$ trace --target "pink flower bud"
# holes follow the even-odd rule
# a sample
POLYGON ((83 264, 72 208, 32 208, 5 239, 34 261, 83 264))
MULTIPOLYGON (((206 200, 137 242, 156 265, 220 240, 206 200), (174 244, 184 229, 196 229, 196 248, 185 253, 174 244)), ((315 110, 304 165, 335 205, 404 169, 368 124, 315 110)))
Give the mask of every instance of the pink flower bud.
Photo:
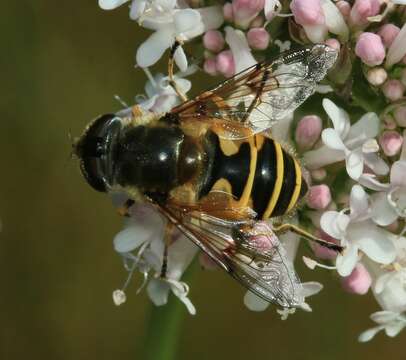
POLYGON ((363 32, 359 37, 356 44, 355 51, 356 55, 359 56, 364 63, 370 66, 380 65, 383 61, 385 57, 385 49, 381 39, 378 35, 368 32, 363 32))
POLYGON ((379 0, 356 0, 351 10, 350 15, 350 20, 352 24, 357 25, 364 25, 368 23, 368 17, 374 16, 378 14, 380 10, 380 4, 379 0))
POLYGON ((400 28, 393 24, 388 23, 388 24, 383 25, 378 32, 378 34, 382 39, 384 45, 388 48, 396 37, 400 31, 400 28))
POLYGON ((372 283, 371 277, 369 273, 363 264, 358 263, 353 270, 349 276, 342 278, 341 282, 343 287, 347 292, 355 294, 363 295, 367 293, 372 283))
MULTIPOLYGON (((328 260, 332 260, 336 258, 338 253, 321 245, 314 243, 311 246, 316 257, 320 259, 328 260)), ((319 228, 315 233, 315 235, 325 241, 336 244, 338 243, 337 239, 331 237, 319 228)))
POLYGON ((295 138, 296 142, 301 150, 306 150, 311 148, 319 138, 322 130, 322 122, 319 116, 313 115, 309 115, 302 118, 299 122, 297 126, 295 134, 295 138))
MULTIPOLYGON (((396 129, 397 125, 397 124, 394 118, 389 114, 388 114, 384 116, 383 119, 384 128, 388 130, 392 130, 396 129)), ((405 115, 406 117, 406 112, 405 115)))
POLYGON ((325 20, 324 14, 322 9, 320 0, 293 0, 290 5, 290 8, 294 16, 296 22, 301 25, 320 25, 324 24, 325 20))
POLYGON ((225 20, 229 22, 233 22, 234 21, 233 8, 233 7, 231 3, 227 2, 223 7, 223 15, 225 20))
POLYGON ((247 33, 247 39, 248 43, 251 48, 259 50, 263 50, 267 48, 269 44, 270 38, 269 33, 263 28, 251 28, 247 33))
POLYGON ((311 171, 311 177, 316 181, 321 181, 325 179, 327 175, 327 173, 325 169, 323 168, 319 168, 321 169, 316 169, 311 171))
POLYGON ((206 59, 203 65, 203 68, 205 72, 213 76, 217 75, 217 73, 216 60, 213 58, 210 58, 206 59))
POLYGON ((319 185, 311 186, 308 193, 307 204, 310 208, 314 209, 319 210, 325 209, 329 204, 331 201, 331 195, 330 190, 328 186, 324 184, 319 185))
POLYGON ((403 93, 405 89, 404 85, 398 80, 394 79, 393 79, 386 81, 384 85, 382 86, 382 90, 386 98, 392 102, 398 100, 403 97, 403 93))
POLYGON ((330 38, 325 41, 325 44, 334 49, 339 51, 341 46, 339 41, 338 40, 334 38, 330 38))
POLYGON ((264 9, 265 0, 233 0, 232 5, 234 20, 236 24, 243 28, 247 28, 252 20, 258 15, 260 11, 264 9))
POLYGON ((379 139, 379 142, 381 146, 384 153, 388 156, 393 156, 397 154, 400 150, 402 146, 403 142, 403 138, 398 132, 394 131, 384 131, 381 135, 379 139))
POLYGON ((398 106, 394 111, 394 116, 397 123, 400 127, 406 127, 406 106, 398 106))
POLYGON ((351 6, 347 1, 341 0, 336 3, 336 5, 337 7, 345 19, 346 18, 350 15, 351 10, 351 6))
POLYGON ((203 43, 205 47, 209 50, 217 53, 223 49, 225 42, 223 35, 220 31, 216 30, 209 30, 204 34, 203 39, 203 43))
POLYGON ((235 72, 235 64, 233 56, 231 51, 230 50, 226 50, 219 53, 216 58, 216 66, 217 70, 223 74, 224 76, 228 77, 232 76, 235 72))
POLYGON ((387 73, 385 69, 381 67, 376 67, 369 69, 367 73, 367 79, 369 83, 375 86, 379 86, 383 84, 387 79, 387 73))

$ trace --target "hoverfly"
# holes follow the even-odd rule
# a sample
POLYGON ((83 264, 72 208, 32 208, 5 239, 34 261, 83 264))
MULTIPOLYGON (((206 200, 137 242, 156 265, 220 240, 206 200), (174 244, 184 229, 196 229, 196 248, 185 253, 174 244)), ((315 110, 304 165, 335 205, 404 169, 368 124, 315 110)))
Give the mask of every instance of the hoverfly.
MULTIPOLYGON (((292 111, 314 92, 316 86, 336 60, 336 51, 324 45, 315 45, 283 53, 273 61, 265 61, 245 70, 192 100, 186 101, 165 114, 146 113, 136 106, 126 113, 102 115, 91 123, 75 145, 75 151, 81 162, 81 170, 88 183, 96 190, 102 192, 124 191, 128 195, 127 208, 135 202, 151 203, 168 221, 168 226, 176 227, 182 232, 222 268, 250 290, 265 300, 287 308, 301 306, 303 299, 300 282, 277 237, 280 232, 291 230, 339 252, 339 246, 325 242, 290 224, 271 226, 265 220, 280 217, 292 212, 301 198, 306 194, 307 188, 299 161, 265 131, 292 111), (268 246, 262 246, 264 237, 268 246)), ((162 273, 165 277, 164 263, 162 273)))

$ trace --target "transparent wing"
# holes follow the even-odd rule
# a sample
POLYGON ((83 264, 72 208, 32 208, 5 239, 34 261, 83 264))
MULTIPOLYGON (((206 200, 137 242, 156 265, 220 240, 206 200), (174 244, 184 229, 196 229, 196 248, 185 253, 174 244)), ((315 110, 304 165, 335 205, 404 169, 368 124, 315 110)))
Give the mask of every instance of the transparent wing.
POLYGON ((226 132, 226 137, 235 139, 246 133, 237 129, 246 127, 250 128, 256 133, 272 127, 274 123, 283 119, 307 99, 315 90, 317 83, 322 80, 337 58, 337 51, 325 45, 317 44, 310 47, 306 47, 299 50, 285 52, 273 61, 264 61, 253 66, 232 77, 213 89, 205 92, 194 99, 186 102, 173 109, 171 113, 176 114, 181 121, 197 120, 202 121, 212 121, 221 120, 226 131, 235 126, 237 130, 226 132))
POLYGON ((171 206, 160 206, 161 212, 176 226, 199 247, 206 253, 223 269, 248 289, 265 300, 285 308, 298 307, 304 302, 302 286, 294 270, 292 262, 288 258, 285 250, 268 224, 251 220, 231 221, 212 216, 206 213, 184 208, 171 206))

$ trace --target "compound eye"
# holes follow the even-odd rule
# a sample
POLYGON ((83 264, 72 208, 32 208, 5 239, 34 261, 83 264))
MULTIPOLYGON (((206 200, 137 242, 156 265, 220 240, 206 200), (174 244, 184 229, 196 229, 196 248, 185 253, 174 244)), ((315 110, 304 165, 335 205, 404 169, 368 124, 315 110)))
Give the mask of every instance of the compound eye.
POLYGON ((81 159, 81 170, 88 183, 96 190, 102 192, 107 192, 107 186, 111 185, 113 175, 114 157, 115 146, 121 129, 121 119, 114 114, 107 114, 99 117, 91 124, 79 142, 76 150, 78 155, 81 159))

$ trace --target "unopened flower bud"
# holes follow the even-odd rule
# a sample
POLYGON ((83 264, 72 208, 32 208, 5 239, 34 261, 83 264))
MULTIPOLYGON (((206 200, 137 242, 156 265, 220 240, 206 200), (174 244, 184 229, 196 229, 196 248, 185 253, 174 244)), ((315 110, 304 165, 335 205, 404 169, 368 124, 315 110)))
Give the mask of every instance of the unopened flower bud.
POLYGON ((307 200, 307 204, 310 208, 314 209, 319 210, 325 209, 329 204, 331 201, 331 195, 330 190, 328 186, 324 184, 320 184, 322 185, 318 185, 312 186, 310 187, 307 200))
POLYGON ((223 35, 220 31, 216 30, 209 30, 204 34, 203 39, 203 43, 205 47, 209 50, 217 53, 223 49, 225 42, 223 35))
POLYGON ((398 132, 394 131, 384 131, 381 135, 379 139, 379 142, 381 146, 384 153, 388 156, 393 156, 397 154, 400 150, 402 146, 403 142, 403 138, 398 132))
POLYGON ((228 77, 232 76, 235 72, 235 65, 233 56, 231 51, 230 50, 226 50, 221 52, 216 56, 216 66, 217 70, 223 74, 224 76, 228 77))
POLYGON ((345 19, 346 18, 350 15, 351 10, 351 6, 347 1, 341 0, 336 3, 336 5, 337 7, 345 19))
POLYGON ((381 67, 376 67, 369 69, 367 73, 367 79, 369 83, 375 86, 379 86, 383 84, 387 79, 387 73, 385 69, 381 67))
POLYGON ((233 7, 231 3, 228 2, 224 4, 223 9, 223 15, 225 20, 231 22, 235 21, 234 20, 233 13, 233 7))
POLYGON ((354 4, 351 9, 350 16, 350 20, 353 25, 364 25, 368 23, 368 17, 374 16, 378 14, 380 9, 380 4, 379 0, 356 0, 354 4))
POLYGON ((263 50, 267 48, 269 44, 270 38, 270 36, 268 32, 263 28, 251 28, 247 33, 247 40, 249 45, 252 49, 263 50))
POLYGON ((406 127, 406 106, 398 106, 394 111, 394 116, 397 124, 401 127, 406 127))
POLYGON ((243 28, 247 28, 252 20, 255 18, 264 7, 265 0, 233 0, 232 5, 234 20, 236 24, 243 28))
POLYGON ((386 98, 392 102, 398 100, 403 97, 403 94, 405 90, 405 87, 399 80, 393 79, 386 81, 382 87, 382 90, 386 98))
POLYGON ((370 66, 380 65, 383 61, 385 57, 385 49, 380 36, 373 33, 367 32, 363 32, 359 37, 356 44, 355 51, 356 55, 359 56, 364 63, 370 66))
POLYGON ((301 150, 306 150, 311 148, 319 138, 322 130, 322 123, 321 118, 315 115, 309 115, 302 118, 299 122, 297 126, 295 134, 295 138, 296 142, 301 150))
POLYGON ((203 67, 204 71, 210 75, 214 76, 218 74, 217 73, 216 60, 213 58, 209 58, 207 59, 206 59, 203 65, 203 67))
POLYGON ((323 168, 319 168, 321 169, 316 169, 311 171, 311 177, 316 181, 321 181, 325 179, 327 175, 327 173, 325 169, 323 168))
POLYGON ((353 270, 349 276, 342 278, 342 285, 344 289, 350 293, 356 294, 363 295, 367 293, 372 283, 371 277, 369 273, 363 264, 358 263, 353 270))
MULTIPOLYGON (((384 128, 388 130, 392 130, 396 129, 397 125, 396 121, 395 121, 394 117, 389 114, 386 114, 383 118, 383 120, 384 128)), ((405 115, 406 117, 406 113, 405 111, 405 115)), ((405 109, 406 111, 406 106, 405 109)), ((406 119, 404 120, 406 121, 406 119)), ((406 122, 405 123, 406 126, 406 122)))
POLYGON ((334 38, 330 38, 325 41, 325 44, 334 49, 339 51, 341 46, 339 41, 338 40, 334 38))
POLYGON ((379 29, 378 34, 382 39, 383 44, 388 48, 392 43, 393 41, 400 31, 400 28, 393 24, 388 23, 384 25, 379 29))
POLYGON ((301 25, 319 25, 324 24, 325 20, 324 14, 322 9, 320 0, 293 0, 290 5, 290 8, 294 16, 296 22, 301 25))

